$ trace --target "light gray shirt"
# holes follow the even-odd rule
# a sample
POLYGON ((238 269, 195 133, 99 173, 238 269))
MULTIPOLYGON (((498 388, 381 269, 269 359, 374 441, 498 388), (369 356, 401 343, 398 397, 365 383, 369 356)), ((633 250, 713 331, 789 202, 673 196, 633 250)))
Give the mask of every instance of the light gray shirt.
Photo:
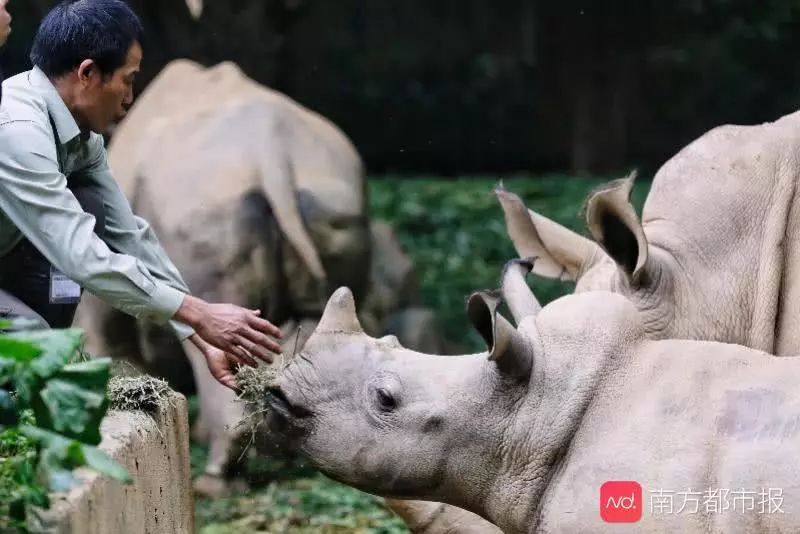
MULTIPOLYGON (((146 221, 134 215, 127 199, 110 173, 103 137, 95 133, 82 132, 54 86, 42 71, 35 68, 3 82, 3 99, 0 108, 0 261, 24 236, 57 268, 84 288, 115 307, 133 316, 163 324, 173 317, 189 290, 146 221), (102 241, 94 232, 95 218, 84 211, 68 187, 68 180, 82 180, 101 195, 105 210, 105 232, 102 241)), ((187 326, 172 320, 172 325, 179 337, 183 340, 194 332, 187 326)))

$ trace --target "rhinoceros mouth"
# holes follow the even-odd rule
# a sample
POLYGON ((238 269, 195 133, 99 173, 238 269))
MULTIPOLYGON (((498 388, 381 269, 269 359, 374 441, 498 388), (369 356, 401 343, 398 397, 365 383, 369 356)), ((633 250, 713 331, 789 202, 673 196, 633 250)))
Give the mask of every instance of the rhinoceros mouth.
POLYGON ((287 420, 308 418, 312 415, 311 411, 303 407, 289 401, 285 394, 278 386, 268 388, 267 395, 267 402, 272 410, 287 420))

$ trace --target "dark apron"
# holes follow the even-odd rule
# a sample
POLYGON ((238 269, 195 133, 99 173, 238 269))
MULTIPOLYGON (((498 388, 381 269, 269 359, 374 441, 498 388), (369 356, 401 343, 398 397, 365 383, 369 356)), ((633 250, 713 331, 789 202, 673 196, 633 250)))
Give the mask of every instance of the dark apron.
MULTIPOLYGON (((5 298, 0 294, 0 315, 25 317, 28 313, 19 306, 14 306, 14 301, 18 300, 37 314, 52 328, 66 328, 71 327, 80 298, 75 302, 53 302, 51 298, 51 279, 53 266, 31 243, 27 238, 23 237, 17 245, 6 255, 0 258, 0 290, 8 294, 5 298)), ((105 227, 105 211, 102 196, 86 184, 71 182, 68 177, 68 187, 77 199, 84 211, 93 215, 96 220, 94 231, 102 239, 105 227)), ((54 132, 59 169, 63 173, 64 169, 60 151, 60 144, 56 128, 51 118, 50 122, 54 132)), ((35 316, 30 318, 40 320, 35 316)))

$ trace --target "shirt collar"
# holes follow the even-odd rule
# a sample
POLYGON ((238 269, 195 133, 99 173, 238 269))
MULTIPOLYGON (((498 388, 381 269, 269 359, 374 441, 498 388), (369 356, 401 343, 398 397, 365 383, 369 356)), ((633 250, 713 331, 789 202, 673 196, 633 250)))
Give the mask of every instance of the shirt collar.
POLYGON ((41 95, 44 99, 47 107, 48 112, 54 123, 58 136, 59 141, 62 145, 66 145, 75 138, 80 135, 80 128, 55 87, 44 72, 40 70, 37 66, 34 66, 30 73, 29 79, 31 84, 41 95))

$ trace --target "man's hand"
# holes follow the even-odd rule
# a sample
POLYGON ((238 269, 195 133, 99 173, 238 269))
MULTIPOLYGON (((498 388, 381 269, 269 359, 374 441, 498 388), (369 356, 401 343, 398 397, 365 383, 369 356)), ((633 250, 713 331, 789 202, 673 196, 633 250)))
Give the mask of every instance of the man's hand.
POLYGON ((213 377, 222 384, 237 392, 240 390, 235 377, 236 373, 235 364, 247 365, 253 367, 257 367, 256 361, 251 358, 241 358, 228 354, 221 350, 205 342, 197 334, 193 334, 189 339, 202 353, 205 357, 209 370, 213 377))
POLYGON ((202 339, 224 352, 236 357, 246 364, 255 363, 252 357, 256 357, 268 363, 273 363, 274 355, 281 353, 281 347, 271 336, 281 339, 282 335, 279 329, 267 321, 261 318, 259 310, 251 310, 230 304, 210 304, 200 299, 187 295, 174 318, 191 326, 202 339))

